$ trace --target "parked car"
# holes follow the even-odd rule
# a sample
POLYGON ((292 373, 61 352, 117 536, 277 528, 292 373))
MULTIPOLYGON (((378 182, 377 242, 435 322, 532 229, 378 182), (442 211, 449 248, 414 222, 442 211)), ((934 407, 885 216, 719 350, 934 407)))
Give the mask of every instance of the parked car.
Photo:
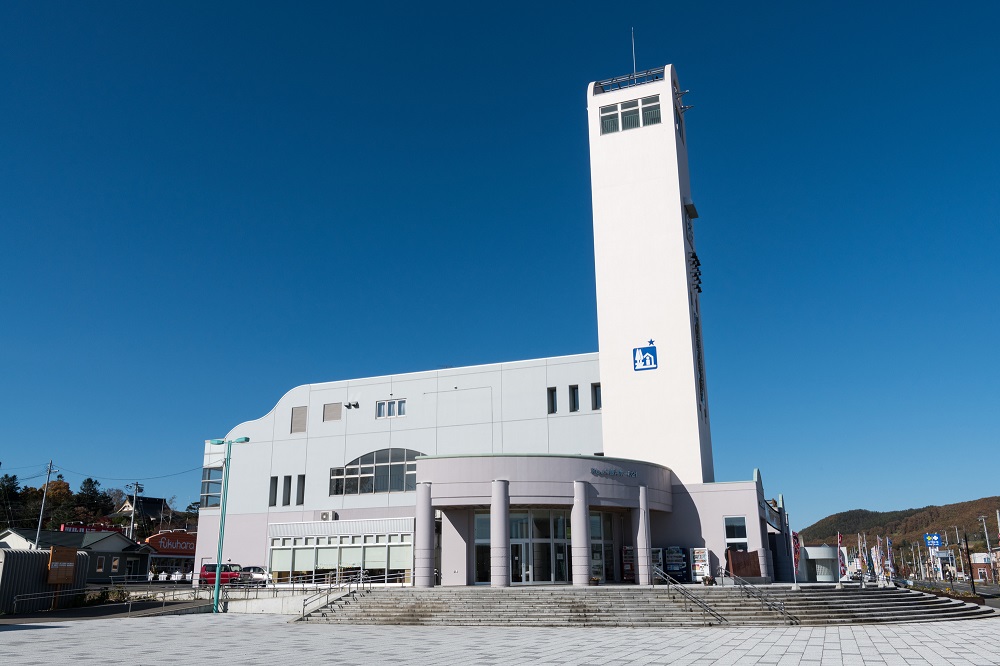
POLYGON ((256 586, 265 587, 273 582, 270 574, 264 567, 258 566, 248 566, 243 568, 243 572, 250 575, 249 585, 256 586))
MULTIPOLYGON (((220 585, 241 585, 248 584, 250 580, 250 575, 244 572, 242 567, 238 564, 227 563, 222 565, 221 569, 220 580, 220 585)), ((215 585, 217 564, 212 563, 202 565, 201 573, 199 577, 200 585, 215 585)))

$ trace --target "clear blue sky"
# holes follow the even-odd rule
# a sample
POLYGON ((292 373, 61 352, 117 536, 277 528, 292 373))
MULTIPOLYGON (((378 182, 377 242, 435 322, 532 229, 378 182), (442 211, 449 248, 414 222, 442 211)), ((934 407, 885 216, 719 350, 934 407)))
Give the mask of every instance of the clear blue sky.
POLYGON ((769 495, 784 494, 797 529, 835 511, 857 508, 891 510, 998 494, 1000 226, 1000 52, 998 3, 680 3, 270 3, 7 2, 0 3, 0 471, 34 477, 51 457, 75 489, 87 474, 112 487, 140 477, 149 496, 176 496, 180 507, 198 497, 202 442, 266 413, 286 390, 305 383, 594 351, 597 347, 585 89, 587 82, 630 72, 632 25, 639 69, 674 63, 695 107, 686 115, 703 282, 704 331, 717 479, 748 479, 759 466, 769 495))

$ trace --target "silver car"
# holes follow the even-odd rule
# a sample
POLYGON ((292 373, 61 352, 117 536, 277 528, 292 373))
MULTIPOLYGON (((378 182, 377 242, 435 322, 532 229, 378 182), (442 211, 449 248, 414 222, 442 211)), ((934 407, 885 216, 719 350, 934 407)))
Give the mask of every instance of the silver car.
POLYGON ((250 586, 257 586, 264 587, 272 583, 272 579, 270 573, 264 568, 260 566, 247 566, 242 569, 243 573, 249 574, 249 579, 246 584, 250 586))

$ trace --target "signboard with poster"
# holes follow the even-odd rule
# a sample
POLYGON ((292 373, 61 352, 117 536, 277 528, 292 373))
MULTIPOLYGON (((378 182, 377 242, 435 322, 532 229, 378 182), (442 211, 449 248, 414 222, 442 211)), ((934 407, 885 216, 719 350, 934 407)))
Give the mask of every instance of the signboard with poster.
POLYGON ((50 553, 47 583, 53 585, 72 584, 74 577, 74 572, 77 554, 77 550, 73 548, 63 547, 50 547, 50 553))

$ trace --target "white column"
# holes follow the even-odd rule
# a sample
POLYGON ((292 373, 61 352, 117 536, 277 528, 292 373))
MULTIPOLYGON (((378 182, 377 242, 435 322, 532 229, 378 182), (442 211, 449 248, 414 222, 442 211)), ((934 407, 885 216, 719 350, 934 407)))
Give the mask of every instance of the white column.
POLYGON ((493 480, 492 485, 492 491, 490 519, 491 583, 491 587, 510 587, 510 552, 509 495, 509 480, 493 480))
POLYGON ((635 530, 636 556, 636 582, 640 585, 652 585, 652 571, 650 525, 647 492, 647 486, 639 486, 639 505, 632 524, 635 530))
POLYGON ((414 586, 419 587, 431 587, 435 586, 434 565, 434 513, 431 500, 431 483, 427 482, 417 483, 416 492, 416 520, 414 540, 414 586))
POLYGON ((572 530, 571 545, 572 580, 574 586, 589 586, 590 570, 591 546, 589 512, 589 506, 587 498, 587 483, 582 481, 574 481, 574 502, 571 514, 571 526, 572 530))

